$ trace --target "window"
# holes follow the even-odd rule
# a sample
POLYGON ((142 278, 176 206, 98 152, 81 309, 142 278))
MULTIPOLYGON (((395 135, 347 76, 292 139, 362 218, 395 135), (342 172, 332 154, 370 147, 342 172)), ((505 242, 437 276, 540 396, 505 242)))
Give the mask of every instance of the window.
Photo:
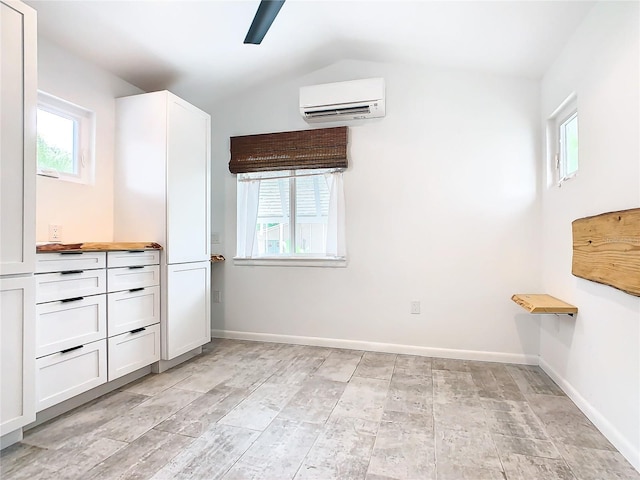
POLYGON ((573 177, 577 174, 579 166, 578 119, 577 103, 575 94, 573 94, 564 101, 552 115, 549 120, 548 131, 549 150, 555 172, 555 176, 558 185, 573 177))
POLYGON ((37 112, 37 151, 38 173, 42 175, 54 177, 65 180, 83 183, 90 183, 91 177, 92 153, 93 113, 89 111, 43 92, 39 92, 37 112))
POLYGON ((573 111, 572 114, 561 123, 559 129, 559 164, 557 168, 559 168, 561 180, 565 180, 575 175, 578 170, 578 120, 577 111, 573 111))
POLYGON ((278 173, 278 178, 265 178, 260 183, 256 236, 259 256, 273 256, 299 254, 304 255, 326 255, 325 241, 327 230, 329 195, 327 183, 321 172, 314 174, 292 171, 278 173))
POLYGON ((234 264, 270 265, 346 266, 343 172, 348 166, 348 126, 230 137, 231 158, 229 162, 229 171, 237 176, 237 253, 234 264))
POLYGON ((238 253, 236 260, 248 259, 293 260, 311 260, 312 264, 319 261, 344 262, 344 203, 342 171, 334 169, 317 169, 313 170, 293 170, 240 174, 237 179, 238 185, 238 253))

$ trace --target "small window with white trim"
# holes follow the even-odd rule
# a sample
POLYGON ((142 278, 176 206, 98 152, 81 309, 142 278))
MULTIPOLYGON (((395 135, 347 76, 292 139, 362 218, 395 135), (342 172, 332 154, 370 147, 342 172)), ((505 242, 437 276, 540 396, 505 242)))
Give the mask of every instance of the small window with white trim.
POLYGON ((237 178, 238 190, 238 239, 236 260, 277 259, 344 261, 345 252, 344 239, 344 199, 342 169, 316 169, 305 170, 275 171, 239 174, 237 178))
POLYGON ((43 92, 38 92, 37 119, 37 174, 79 183, 92 183, 94 113, 86 109, 43 92))
POLYGON ((579 138, 577 100, 575 94, 571 94, 556 110, 551 116, 548 123, 549 145, 550 158, 555 172, 555 176, 558 186, 577 175, 579 167, 579 138))

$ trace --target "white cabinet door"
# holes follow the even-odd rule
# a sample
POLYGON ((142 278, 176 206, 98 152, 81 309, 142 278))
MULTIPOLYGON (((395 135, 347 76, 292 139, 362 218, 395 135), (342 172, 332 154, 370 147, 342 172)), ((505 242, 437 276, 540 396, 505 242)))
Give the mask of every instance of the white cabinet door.
POLYGON ((36 21, 35 11, 20 2, 12 1, 1 1, 0 9, 0 82, 2 86, 0 96, 0 123, 2 127, 0 142, 0 246, 0 275, 33 273, 35 254, 35 180, 36 166, 35 162, 36 94, 36 21))
POLYGON ((160 287, 156 286, 155 287, 135 289, 108 294, 108 335, 112 336, 132 331, 133 330, 160 322, 160 287))
POLYGON ((74 252, 39 253, 37 256, 35 269, 36 273, 61 272, 98 269, 104 269, 106 265, 106 257, 105 252, 90 252, 72 251, 74 252))
POLYGON ((59 272, 36 275, 36 302, 41 303, 94 295, 106 293, 107 289, 106 272, 104 268, 100 270, 74 271, 59 272))
POLYGON ((107 274, 107 284, 108 292, 113 292, 150 287, 159 285, 160 281, 160 267, 157 265, 148 265, 144 266, 126 267, 108 269, 107 274))
POLYGON ((163 316, 164 322, 162 335, 163 341, 162 359, 169 360, 198 347, 210 341, 210 261, 187 264, 173 265, 167 265, 167 313, 163 316))
POLYGON ((54 354, 42 357, 36 360, 36 408, 38 412, 107 382, 107 339, 98 341, 68 349, 54 354))
POLYGON ((0 278, 0 376, 2 383, 0 390, 0 435, 4 435, 20 428, 35 420, 35 284, 33 276, 0 278))
POLYGON ((107 264, 108 268, 137 266, 152 265, 160 264, 160 254, 159 250, 149 250, 139 251, 131 250, 129 251, 113 251, 107 252, 107 264))
POLYGON ((160 358, 160 329, 158 323, 147 327, 143 327, 136 330, 112 337, 108 339, 108 348, 109 352, 108 361, 108 380, 111 381, 139 369, 158 361, 160 358))
POLYGON ((209 213, 210 155, 209 141, 210 137, 210 119, 208 115, 169 93, 167 143, 167 240, 166 251, 168 264, 183 263, 208 260, 210 252, 210 241, 209 237, 210 225, 209 213))
POLYGON ((98 340, 106 338, 107 328, 107 301, 106 294, 87 297, 40 304, 36 306, 36 354, 37 358, 98 340))

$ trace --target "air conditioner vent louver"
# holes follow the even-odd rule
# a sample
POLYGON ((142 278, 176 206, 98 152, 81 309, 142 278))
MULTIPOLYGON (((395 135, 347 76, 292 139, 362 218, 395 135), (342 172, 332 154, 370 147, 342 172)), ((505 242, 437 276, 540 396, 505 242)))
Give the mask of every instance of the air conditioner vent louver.
POLYGON ((362 106, 351 107, 341 108, 335 108, 320 110, 310 111, 306 111, 304 115, 308 118, 329 117, 334 117, 340 115, 366 115, 371 113, 371 109, 367 104, 362 106))
POLYGON ((380 78, 366 79, 300 87, 300 113, 308 123, 318 122, 385 117, 385 90, 384 79, 380 78))

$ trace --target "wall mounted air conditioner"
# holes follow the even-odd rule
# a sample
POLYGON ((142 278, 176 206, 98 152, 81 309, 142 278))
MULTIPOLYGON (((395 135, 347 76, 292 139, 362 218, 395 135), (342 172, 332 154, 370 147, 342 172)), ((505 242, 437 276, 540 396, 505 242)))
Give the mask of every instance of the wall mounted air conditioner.
POLYGON ((299 97, 300 101, 300 112, 303 118, 309 123, 385 117, 385 84, 383 78, 364 79, 300 87, 299 97))

